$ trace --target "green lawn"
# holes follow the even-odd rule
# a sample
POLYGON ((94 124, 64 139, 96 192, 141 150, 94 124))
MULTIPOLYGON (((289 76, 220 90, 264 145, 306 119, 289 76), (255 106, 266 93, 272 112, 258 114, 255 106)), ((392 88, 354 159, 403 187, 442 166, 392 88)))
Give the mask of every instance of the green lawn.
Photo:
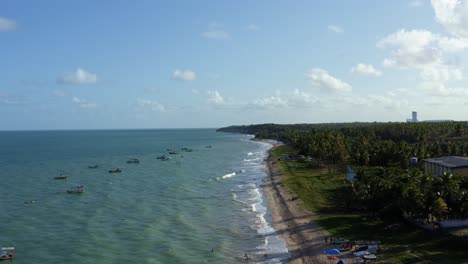
MULTIPOLYGON (((305 207, 316 212, 342 212, 346 210, 348 204, 351 199, 350 195, 351 187, 345 178, 345 174, 338 169, 334 168, 330 168, 330 174, 328 167, 317 167, 317 165, 309 161, 298 160, 296 161, 278 161, 281 170, 286 177, 284 183, 286 187, 293 191, 302 201, 305 207)), ((276 158, 286 154, 292 155, 297 154, 296 151, 288 146, 283 145, 277 148, 272 152, 272 156, 276 158)))
MULTIPOLYGON (((352 203, 352 190, 350 185, 345 179, 345 175, 342 169, 332 168, 330 174, 328 167, 320 168, 308 161, 278 161, 279 166, 285 178, 284 182, 285 186, 295 193, 302 201, 305 207, 322 215, 317 222, 335 236, 355 240, 379 240, 384 243, 384 252, 378 255, 385 259, 392 260, 398 263, 468 263, 468 242, 444 232, 429 232, 404 223, 396 223, 397 228, 391 231, 386 231, 385 228, 394 223, 388 223, 376 218, 370 218, 352 213, 348 209, 352 203)), ((277 158, 286 154, 298 154, 295 150, 287 146, 281 146, 272 151, 272 157, 277 158)))

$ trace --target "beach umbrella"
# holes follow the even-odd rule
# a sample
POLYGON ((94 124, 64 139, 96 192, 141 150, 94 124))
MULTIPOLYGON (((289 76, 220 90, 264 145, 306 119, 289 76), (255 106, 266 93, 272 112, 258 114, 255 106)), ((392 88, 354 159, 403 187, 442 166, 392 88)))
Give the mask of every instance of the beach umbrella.
POLYGON ((331 255, 336 255, 341 253, 340 250, 339 250, 335 248, 333 249, 323 251, 324 254, 331 255))
POLYGON ((344 260, 340 260, 336 263, 339 264, 346 264, 348 263, 344 260))

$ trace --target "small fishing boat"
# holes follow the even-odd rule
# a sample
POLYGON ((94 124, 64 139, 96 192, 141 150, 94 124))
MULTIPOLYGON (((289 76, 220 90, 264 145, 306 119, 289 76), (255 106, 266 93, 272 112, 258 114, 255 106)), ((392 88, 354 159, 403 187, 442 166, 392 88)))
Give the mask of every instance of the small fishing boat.
POLYGON ((0 260, 10 260, 14 258, 14 252, 15 248, 13 247, 2 247, 0 250, 0 260))
POLYGON ((88 165, 89 170, 90 169, 94 169, 98 168, 98 167, 97 163, 96 165, 88 165))
POLYGON ((184 147, 180 149, 183 151, 187 152, 191 152, 194 151, 190 148, 184 147))
POLYGON ((85 189, 83 185, 78 185, 75 187, 67 190, 67 193, 72 194, 77 193, 81 193, 85 192, 85 189))
POLYGON ((366 260, 376 260, 377 258, 377 256, 373 254, 370 254, 362 256, 363 259, 366 260))
POLYGON ((169 151, 169 154, 176 155, 174 154, 178 154, 178 152, 176 151, 169 151))
POLYGON ((128 159, 127 164, 139 164, 140 162, 138 159, 134 158, 129 160, 128 159))
POLYGON ((207 148, 212 148, 212 145, 208 145, 208 146, 205 147, 207 148))
POLYGON ((107 172, 111 173, 120 173, 123 171, 119 168, 115 168, 117 169, 112 169, 107 172))
POLYGON ((163 161, 166 161, 171 160, 171 157, 166 157, 166 156, 160 159, 163 161))
POLYGON ((63 180, 67 179, 68 176, 66 175, 62 175, 54 177, 54 179, 59 180, 63 180))

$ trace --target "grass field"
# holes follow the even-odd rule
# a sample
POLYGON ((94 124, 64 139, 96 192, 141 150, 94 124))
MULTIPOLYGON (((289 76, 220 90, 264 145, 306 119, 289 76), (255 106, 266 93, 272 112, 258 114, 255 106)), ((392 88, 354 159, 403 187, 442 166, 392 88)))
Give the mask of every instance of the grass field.
MULTIPOLYGON (((370 218, 363 214, 362 215, 354 213, 349 210, 353 202, 351 185, 345 180, 345 174, 343 169, 332 167, 319 167, 311 161, 279 161, 278 164, 284 177, 284 184, 300 198, 306 208, 321 214, 317 221, 321 225, 336 237, 341 237, 353 240, 380 240, 383 244, 384 251, 378 256, 396 263, 468 263, 468 241, 462 239, 441 231, 429 232, 405 223, 386 222, 377 218, 370 218), (394 228, 388 231, 390 225, 394 228)), ((295 155, 296 151, 288 146, 284 145, 273 150, 272 156, 276 158, 286 155, 295 155)))

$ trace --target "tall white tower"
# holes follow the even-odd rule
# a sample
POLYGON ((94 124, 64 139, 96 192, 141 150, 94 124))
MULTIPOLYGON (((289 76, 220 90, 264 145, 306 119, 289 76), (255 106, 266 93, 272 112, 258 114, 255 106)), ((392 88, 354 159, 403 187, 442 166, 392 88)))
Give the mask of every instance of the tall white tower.
POLYGON ((417 117, 417 112, 416 111, 412 111, 412 122, 418 122, 417 117))

